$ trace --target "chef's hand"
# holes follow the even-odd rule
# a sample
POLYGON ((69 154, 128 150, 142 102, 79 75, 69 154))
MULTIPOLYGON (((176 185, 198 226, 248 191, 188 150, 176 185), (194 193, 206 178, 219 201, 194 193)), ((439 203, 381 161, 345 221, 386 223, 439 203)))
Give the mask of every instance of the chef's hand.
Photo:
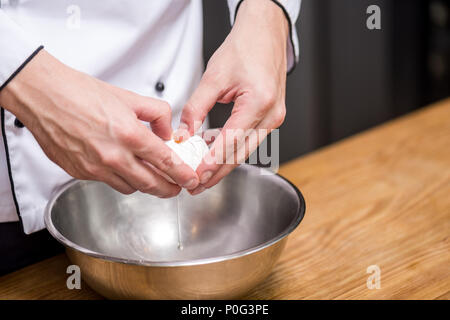
POLYGON ((171 113, 169 105, 162 101, 138 95, 129 91, 118 88, 70 68, 60 62, 42 49, 25 67, 0 93, 0 104, 14 114, 32 133, 48 157, 72 176, 79 179, 103 181, 122 193, 129 194, 137 190, 161 197, 171 197, 179 193, 181 186, 192 189, 198 185, 198 176, 192 169, 181 161, 165 144, 163 139, 171 139, 171 113), (155 167, 171 178, 176 184, 170 183, 155 171, 155 167), (146 127, 140 120, 150 122, 152 130, 146 127))
POLYGON ((215 102, 224 103, 234 102, 232 113, 223 128, 220 135, 216 138, 209 153, 197 169, 201 184, 190 193, 197 194, 217 183, 253 152, 270 131, 280 126, 285 118, 285 89, 287 62, 286 50, 289 28, 286 17, 280 8, 270 0, 244 0, 239 8, 236 20, 231 32, 209 61, 199 85, 183 109, 180 127, 175 134, 178 139, 183 140, 198 129, 215 102), (245 137, 245 132, 230 129, 258 129, 245 137))

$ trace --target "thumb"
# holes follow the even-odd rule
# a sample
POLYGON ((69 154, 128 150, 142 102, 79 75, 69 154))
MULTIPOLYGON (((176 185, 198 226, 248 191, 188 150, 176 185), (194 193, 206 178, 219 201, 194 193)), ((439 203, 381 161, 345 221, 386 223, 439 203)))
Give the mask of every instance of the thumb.
POLYGON ((181 141, 188 137, 193 135, 200 128, 209 112, 218 100, 220 93, 220 89, 214 84, 207 77, 203 76, 198 86, 184 107, 182 112, 179 129, 174 134, 175 139, 181 141))
POLYGON ((171 121, 172 117, 170 105, 166 102, 162 100, 145 97, 141 97, 138 106, 135 110, 136 116, 141 120, 150 122, 151 130, 163 140, 171 140, 172 130, 171 121))

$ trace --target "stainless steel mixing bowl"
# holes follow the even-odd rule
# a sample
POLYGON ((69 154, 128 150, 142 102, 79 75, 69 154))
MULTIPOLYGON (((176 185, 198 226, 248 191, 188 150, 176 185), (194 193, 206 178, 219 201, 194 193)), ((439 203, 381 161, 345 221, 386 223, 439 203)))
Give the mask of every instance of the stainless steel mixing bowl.
POLYGON ((138 192, 126 197, 100 182, 72 181, 60 188, 49 202, 45 215, 45 222, 48 230, 54 237, 66 246, 69 259, 80 267, 82 279, 103 296, 110 298, 153 299, 224 299, 240 297, 268 276, 287 241, 287 237, 298 225, 303 217, 305 209, 304 199, 297 188, 279 176, 249 165, 241 165, 217 185, 197 196, 191 196, 186 192, 182 192, 178 207, 176 198, 162 199, 138 192), (179 233, 184 249, 178 248, 179 233), (180 230, 177 221, 177 206, 179 210, 180 230))

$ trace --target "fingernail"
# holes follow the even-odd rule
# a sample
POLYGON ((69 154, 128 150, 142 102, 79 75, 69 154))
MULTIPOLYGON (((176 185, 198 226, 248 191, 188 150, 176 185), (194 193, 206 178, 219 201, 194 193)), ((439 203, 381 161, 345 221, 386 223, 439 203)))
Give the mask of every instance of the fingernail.
POLYGON ((188 139, 189 137, 189 132, 187 129, 179 128, 173 134, 173 139, 178 143, 188 139))
POLYGON ((198 182, 197 179, 194 178, 190 180, 185 184, 184 183, 183 188, 189 189, 193 189, 197 186, 198 182))
POLYGON ((206 184, 208 182, 212 175, 212 172, 211 171, 208 171, 204 172, 201 176, 201 178, 200 183, 202 184, 206 184))
POLYGON ((199 186, 191 192, 191 195, 196 195, 201 193, 206 190, 205 187, 201 186, 199 186))

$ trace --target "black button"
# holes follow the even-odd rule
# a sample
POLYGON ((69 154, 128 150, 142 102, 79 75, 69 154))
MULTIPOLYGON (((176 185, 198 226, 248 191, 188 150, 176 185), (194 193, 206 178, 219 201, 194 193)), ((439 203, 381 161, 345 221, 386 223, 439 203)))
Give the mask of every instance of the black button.
POLYGON ((159 81, 158 81, 155 86, 155 90, 159 92, 165 91, 164 90, 164 83, 159 81))
POLYGON ((17 117, 14 122, 14 125, 19 128, 23 128, 24 126, 24 125, 17 117))

